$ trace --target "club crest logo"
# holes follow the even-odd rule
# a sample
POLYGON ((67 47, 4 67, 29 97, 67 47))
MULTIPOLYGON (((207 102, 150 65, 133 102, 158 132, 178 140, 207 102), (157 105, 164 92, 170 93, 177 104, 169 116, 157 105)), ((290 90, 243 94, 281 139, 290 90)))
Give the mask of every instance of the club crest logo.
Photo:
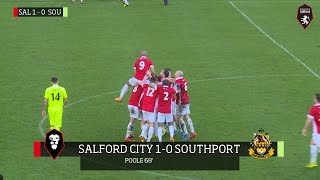
POLYGON ((306 29, 309 25, 313 19, 313 17, 312 8, 309 6, 305 4, 301 6, 298 9, 297 15, 297 19, 304 29, 306 29))
POLYGON ((61 132, 55 129, 53 129, 48 132, 47 132, 44 145, 47 151, 54 160, 57 158, 64 148, 65 145, 64 144, 63 136, 61 132))
POLYGON ((251 142, 251 146, 249 150, 249 155, 250 155, 255 158, 260 159, 265 159, 274 155, 274 150, 271 146, 270 148, 271 143, 269 133, 263 134, 264 130, 262 128, 259 130, 259 133, 255 133, 251 142))

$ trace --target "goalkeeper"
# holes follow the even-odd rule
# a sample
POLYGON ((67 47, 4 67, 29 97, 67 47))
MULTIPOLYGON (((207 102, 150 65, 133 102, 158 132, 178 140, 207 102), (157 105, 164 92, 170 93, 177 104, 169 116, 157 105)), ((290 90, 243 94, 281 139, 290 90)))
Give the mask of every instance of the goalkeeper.
POLYGON ((47 88, 45 91, 44 100, 43 99, 42 117, 45 118, 46 116, 46 107, 48 104, 48 113, 50 124, 50 129, 55 129, 60 131, 60 130, 62 126, 62 118, 63 110, 67 102, 67 93, 64 87, 59 86, 58 83, 58 78, 54 77, 51 78, 52 86, 47 88))

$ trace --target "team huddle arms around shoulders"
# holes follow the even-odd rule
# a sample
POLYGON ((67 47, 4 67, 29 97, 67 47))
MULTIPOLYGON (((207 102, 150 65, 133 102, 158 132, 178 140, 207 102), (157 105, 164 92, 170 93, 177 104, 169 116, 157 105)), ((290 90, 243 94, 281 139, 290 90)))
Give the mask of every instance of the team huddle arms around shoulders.
POLYGON ((176 71, 173 76, 170 68, 163 69, 157 77, 154 68, 153 61, 149 59, 146 51, 142 51, 139 58, 135 61, 134 66, 135 73, 133 77, 129 79, 127 83, 123 87, 118 98, 114 100, 121 103, 124 96, 130 87, 132 88, 131 95, 128 102, 128 108, 130 119, 127 128, 127 132, 124 141, 127 142, 134 142, 134 136, 132 132, 134 124, 137 120, 140 121, 141 128, 141 132, 139 136, 139 142, 150 142, 153 138, 157 138, 159 142, 162 142, 162 138, 169 130, 169 142, 175 142, 175 136, 179 131, 182 141, 195 138, 197 135, 194 129, 192 121, 190 117, 190 103, 188 93, 188 81, 185 79, 182 71, 176 71), (184 119, 187 121, 191 132, 189 135, 187 127, 184 119))
MULTIPOLYGON (((190 103, 188 93, 188 81, 185 79, 182 71, 176 71, 173 75, 170 68, 163 69, 157 77, 152 60, 148 58, 148 54, 146 51, 142 51, 139 57, 135 62, 133 67, 135 72, 133 77, 129 79, 127 83, 123 86, 119 96, 114 100, 121 103, 123 98, 130 87, 131 91, 131 95, 128 102, 128 107, 130 119, 127 128, 127 132, 125 138, 125 142, 134 142, 134 136, 132 132, 135 122, 140 120, 141 130, 139 137, 139 142, 150 142, 153 138, 158 139, 159 142, 162 142, 163 136, 169 132, 169 141, 174 143, 176 134, 180 131, 180 138, 184 141, 195 138, 197 135, 194 129, 192 121, 190 117, 190 103), (187 123, 189 126, 190 133, 188 132, 187 123)), ((50 124, 50 129, 55 129, 61 131, 62 125, 62 118, 64 109, 66 105, 68 96, 65 88, 58 85, 59 81, 57 77, 52 77, 51 80, 52 86, 48 87, 45 91, 41 116, 46 119, 48 113, 48 117, 50 124)))

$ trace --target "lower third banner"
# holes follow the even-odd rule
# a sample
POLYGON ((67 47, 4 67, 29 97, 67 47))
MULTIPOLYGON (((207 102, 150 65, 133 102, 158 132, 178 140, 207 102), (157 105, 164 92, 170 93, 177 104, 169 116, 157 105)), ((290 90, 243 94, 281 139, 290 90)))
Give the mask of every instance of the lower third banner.
POLYGON ((49 140, 45 142, 35 142, 34 147, 35 151, 33 156, 38 157, 44 157, 51 156, 54 160, 58 157, 80 157, 80 169, 83 170, 239 170, 239 160, 240 156, 246 156, 261 159, 265 159, 273 156, 284 157, 284 145, 283 141, 268 143, 270 144, 262 143, 255 144, 248 142, 212 142, 158 143, 141 143, 137 142, 133 143, 113 142, 71 142, 53 143, 49 140))

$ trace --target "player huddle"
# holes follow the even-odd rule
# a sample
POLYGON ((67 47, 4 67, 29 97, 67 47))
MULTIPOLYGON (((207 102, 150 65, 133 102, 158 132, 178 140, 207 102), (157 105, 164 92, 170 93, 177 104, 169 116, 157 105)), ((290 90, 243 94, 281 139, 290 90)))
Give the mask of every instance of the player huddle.
POLYGON ((163 132, 166 125, 169 128, 170 142, 174 142, 174 136, 176 131, 180 130, 182 139, 186 141, 188 137, 191 139, 195 138, 197 135, 194 129, 192 121, 189 115, 190 113, 190 103, 188 93, 188 82, 184 77, 182 71, 176 71, 173 78, 170 68, 163 69, 157 77, 156 75, 152 60, 148 59, 146 51, 142 51, 139 57, 134 64, 135 74, 122 89, 119 97, 114 100, 121 102, 123 97, 128 90, 129 86, 133 87, 128 104, 128 108, 130 115, 130 120, 127 127, 127 131, 125 139, 126 142, 133 142, 133 135, 132 133, 133 125, 137 120, 141 120, 141 133, 139 137, 141 142, 150 142, 154 135, 158 137, 159 142, 162 142, 162 137, 165 133, 163 132), (189 136, 186 124, 183 119, 186 119, 190 128, 191 133, 189 136))

